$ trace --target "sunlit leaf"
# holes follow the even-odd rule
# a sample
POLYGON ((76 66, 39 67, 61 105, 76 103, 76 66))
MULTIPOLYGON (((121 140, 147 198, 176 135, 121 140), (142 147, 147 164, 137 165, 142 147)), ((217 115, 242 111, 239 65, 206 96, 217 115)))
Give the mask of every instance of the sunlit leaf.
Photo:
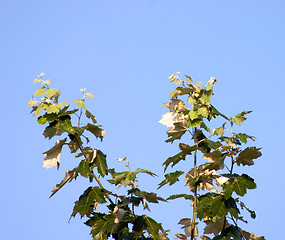
POLYGON ((66 142, 66 138, 63 140, 57 140, 56 145, 49 150, 43 153, 45 157, 44 159, 43 166, 45 168, 50 168, 54 166, 55 166, 60 163, 60 160, 62 147, 65 143, 66 142))
POLYGON ((34 96, 38 96, 42 95, 45 89, 45 87, 43 86, 41 87, 37 90, 35 91, 34 96))
POLYGON ((89 97, 94 99, 94 95, 93 97, 92 93, 84 93, 84 97, 89 97))
POLYGON ((47 89, 44 93, 48 99, 49 98, 50 98, 54 96, 58 93, 58 90, 53 88, 51 88, 47 89))
POLYGON ((37 104, 37 102, 35 100, 31 99, 28 103, 28 107, 32 107, 32 106, 37 104))
POLYGON ((241 112, 240 114, 238 114, 234 117, 230 118, 230 120, 238 125, 239 125, 244 121, 246 120, 246 117, 244 117, 245 115, 250 113, 253 111, 245 111, 241 112))
POLYGON ((80 99, 76 99, 78 100, 73 100, 73 102, 75 102, 79 108, 83 108, 86 109, 84 101, 80 99))

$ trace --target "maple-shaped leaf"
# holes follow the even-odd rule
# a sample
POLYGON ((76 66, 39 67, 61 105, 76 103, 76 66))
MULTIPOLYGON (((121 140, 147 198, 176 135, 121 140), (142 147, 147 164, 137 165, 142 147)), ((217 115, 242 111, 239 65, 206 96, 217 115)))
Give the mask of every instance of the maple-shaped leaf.
POLYGON ((246 193, 248 188, 249 189, 254 189, 256 188, 256 184, 253 179, 246 174, 242 174, 241 176, 234 176, 230 178, 227 182, 223 184, 223 192, 225 196, 226 199, 230 198, 232 192, 236 192, 236 194, 240 196, 244 196, 246 193))
POLYGON ((184 103, 184 102, 178 99, 171 99, 171 101, 172 102, 163 104, 165 107, 172 111, 177 112, 181 112, 189 110, 189 109, 184 103))
POLYGON ((179 177, 185 172, 181 171, 174 171, 176 172, 169 173, 165 175, 165 179, 160 183, 159 182, 159 186, 158 189, 167 184, 168 182, 170 186, 174 184, 175 182, 179 181, 179 177))
MULTIPOLYGON (((91 233, 94 240, 101 240, 108 239, 109 235, 110 235, 110 231, 108 231, 108 226, 111 225, 115 225, 113 222, 113 224, 106 220, 102 218, 95 221, 92 227, 91 233)), ((111 228, 112 230, 112 227, 111 228)))
POLYGON ((90 207, 94 205, 94 202, 102 203, 106 203, 105 194, 104 190, 97 186, 93 187, 91 187, 87 188, 84 192, 79 198, 79 200, 75 202, 75 205, 71 217, 73 217, 78 213, 83 217, 88 211, 90 207))
POLYGON ((180 139, 185 132, 186 132, 188 128, 187 127, 187 123, 184 119, 184 121, 175 123, 173 125, 175 126, 173 127, 167 131, 167 132, 169 139, 166 140, 166 142, 172 142, 177 139, 180 139))
POLYGON ((230 120, 238 125, 239 125, 244 121, 246 120, 246 117, 244 117, 245 115, 250 113, 253 111, 244 111, 238 114, 234 117, 231 117, 230 120))
POLYGON ((217 217, 221 218, 222 217, 227 216, 229 210, 227 207, 224 196, 214 193, 207 193, 203 195, 202 195, 198 198, 197 207, 197 215, 199 219, 202 219, 206 217, 217 217))
POLYGON ((102 151, 98 150, 97 151, 97 152, 96 156, 94 160, 94 162, 96 166, 98 171, 102 177, 103 177, 108 174, 108 168, 106 160, 106 156, 102 151))
POLYGON ((136 174, 132 172, 126 171, 124 172, 116 172, 112 174, 113 180, 107 180, 111 183, 117 185, 115 186, 119 185, 118 188, 122 187, 123 186, 125 187, 131 183, 133 183, 134 182, 136 178, 136 174))
POLYGON ((247 143, 247 140, 248 138, 254 141, 255 141, 255 138, 252 136, 250 136, 244 133, 238 133, 240 134, 236 134, 236 138, 238 138, 241 142, 246 143, 247 143))
POLYGON ((164 173, 169 165, 169 164, 173 163, 172 164, 171 168, 172 167, 178 163, 179 161, 184 160, 185 160, 186 154, 184 151, 181 151, 181 152, 172 157, 170 157, 162 164, 165 165, 164 169, 164 173))
POLYGON ((238 165, 242 164, 243 166, 248 165, 253 165, 254 163, 253 159, 256 159, 262 155, 262 154, 259 150, 262 148, 251 147, 249 147, 240 152, 236 159, 236 162, 238 165))
POLYGON ((75 167, 72 171, 68 170, 67 169, 66 174, 63 180, 53 188, 52 193, 50 196, 50 198, 65 185, 68 181, 70 182, 78 176, 77 170, 75 167))
POLYGON ((88 123, 86 127, 87 130, 93 134, 95 134, 93 135, 97 138, 100 138, 102 142, 103 136, 106 132, 107 131, 105 131, 99 127, 95 125, 88 123))
POLYGON ((49 150, 43 153, 45 157, 43 163, 43 167, 47 169, 57 165, 58 164, 60 164, 60 159, 62 147, 65 143, 66 142, 66 138, 63 140, 57 140, 56 145, 49 150))

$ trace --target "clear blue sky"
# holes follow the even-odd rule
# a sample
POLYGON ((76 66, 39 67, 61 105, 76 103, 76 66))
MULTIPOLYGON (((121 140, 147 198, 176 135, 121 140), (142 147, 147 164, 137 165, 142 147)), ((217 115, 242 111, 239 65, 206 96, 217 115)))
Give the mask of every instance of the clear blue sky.
MULTIPOLYGON (((104 143, 95 142, 95 146, 107 154, 110 165, 116 164, 116 158, 127 156, 133 168, 149 168, 160 175, 158 179, 145 178, 141 184, 146 190, 154 191, 163 176, 161 165, 167 158, 178 152, 178 145, 165 143, 167 129, 158 122, 166 111, 162 104, 168 100, 168 93, 174 86, 170 85, 168 75, 178 71, 191 76, 198 81, 207 82, 210 77, 216 77, 218 81, 215 90, 214 102, 221 111, 230 116, 244 110, 254 110, 240 131, 257 136, 256 146, 262 147, 263 157, 255 161, 257 165, 244 169, 257 181, 258 189, 249 192, 246 200, 249 206, 257 211, 257 220, 250 220, 245 228, 271 240, 280 239, 284 236, 283 216, 284 212, 283 194, 284 170, 284 108, 285 2, 280 0, 264 1, 260 0, 172 1, 168 0, 112 1, 87 0, 83 1, 0 0, 0 48, 1 114, 0 123, 1 129, 0 148, 1 152, 0 197, 0 239, 10 240, 53 239, 90 239, 89 228, 84 226, 79 217, 68 223, 74 202, 90 183, 78 180, 66 186, 51 199, 48 198, 52 189, 64 176, 66 167, 75 167, 75 162, 66 150, 62 155, 62 169, 42 169, 43 153, 53 145, 41 135, 43 128, 37 125, 28 108, 27 103, 36 88, 32 81, 40 72, 45 72, 55 88, 63 89, 62 99, 72 100, 81 97, 79 89, 84 87, 96 97, 88 105, 107 132, 104 143)), ((164 223, 165 228, 177 230, 176 223, 181 217, 191 217, 191 210, 177 201, 162 205, 152 205, 151 216, 164 223)), ((160 194, 165 197, 170 193, 161 189, 160 194)))

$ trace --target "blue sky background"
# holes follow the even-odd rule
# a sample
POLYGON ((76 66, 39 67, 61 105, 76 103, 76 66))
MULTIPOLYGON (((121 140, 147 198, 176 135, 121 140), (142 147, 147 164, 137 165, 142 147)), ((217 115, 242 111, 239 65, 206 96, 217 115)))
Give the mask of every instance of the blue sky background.
MULTIPOLYGON (((284 158, 282 152, 284 148, 284 59, 285 51, 284 42, 285 2, 280 0, 264 1, 260 0, 174 1, 165 0, 117 1, 65 1, 1 0, 0 5, 0 50, 1 112, 0 125, 1 129, 0 148, 1 153, 0 196, 0 239, 10 240, 53 239, 90 239, 89 230, 78 217, 68 222, 74 202, 89 185, 86 179, 77 180, 66 186, 52 198, 48 198, 54 185, 64 177, 66 169, 76 167, 76 161, 64 149, 62 156, 60 170, 42 168, 43 153, 55 144, 41 136, 43 129, 29 113, 27 103, 36 89, 33 80, 40 72, 45 72, 55 88, 62 89, 62 99, 70 101, 81 97, 80 89, 85 88, 95 96, 95 100, 88 100, 87 104, 107 132, 103 144, 95 140, 93 147, 99 148, 108 155, 109 165, 119 166, 115 158, 127 156, 132 168, 147 168, 159 174, 159 178, 143 177, 141 184, 144 189, 154 191, 158 183, 162 180, 163 172, 161 165, 167 158, 179 152, 177 144, 165 144, 167 128, 157 122, 166 111, 162 104, 168 101, 168 94, 174 87, 169 82, 168 76, 177 71, 191 76, 197 81, 207 82, 211 76, 218 80, 215 90, 214 103, 220 111, 232 116, 244 110, 253 110, 245 124, 238 130, 258 137, 255 144, 262 148, 263 157, 256 160, 255 167, 248 167, 243 170, 254 178, 258 186, 256 190, 250 191, 245 200, 250 208, 256 209, 257 217, 254 221, 245 213, 249 223, 245 228, 269 239, 281 239, 284 234, 283 218, 284 210, 283 204, 284 158)), ((179 229, 176 223, 183 217, 191 217, 192 210, 182 202, 174 201, 167 204, 153 205, 150 215, 161 222, 175 234, 179 229)), ((158 192, 164 197, 180 188, 166 188, 158 192)), ((181 190, 184 184, 181 180, 181 190)))

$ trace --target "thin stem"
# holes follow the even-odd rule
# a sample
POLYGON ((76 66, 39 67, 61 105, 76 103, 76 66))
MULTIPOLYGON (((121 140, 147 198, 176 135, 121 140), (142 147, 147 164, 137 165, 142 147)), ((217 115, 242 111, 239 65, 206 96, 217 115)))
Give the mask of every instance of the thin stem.
MULTIPOLYGON (((194 193, 193 210, 192 224, 191 229, 191 240, 194 240, 195 234, 195 227, 196 227, 195 223, 197 212, 197 185, 195 185, 194 193)), ((194 152, 194 180, 197 176, 197 148, 194 152)), ((195 145, 198 145, 197 140, 198 139, 194 139, 195 143, 195 145)), ((196 132, 197 128, 194 128, 194 133, 196 132)))

